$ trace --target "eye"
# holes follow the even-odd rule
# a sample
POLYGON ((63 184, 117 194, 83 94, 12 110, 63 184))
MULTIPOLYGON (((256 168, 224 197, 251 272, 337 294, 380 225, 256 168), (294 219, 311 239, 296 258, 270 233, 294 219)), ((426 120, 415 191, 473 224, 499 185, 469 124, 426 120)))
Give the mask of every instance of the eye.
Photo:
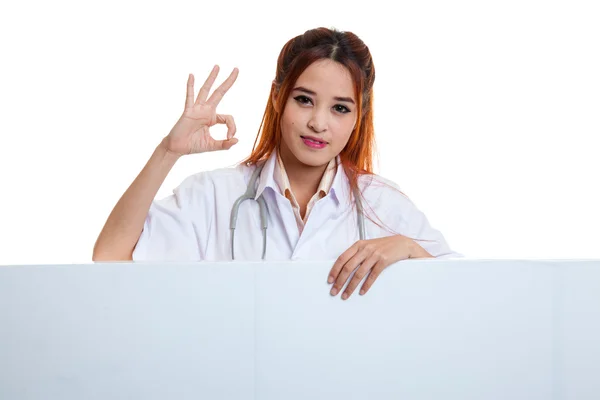
POLYGON ((337 104, 339 105, 335 105, 334 108, 337 112, 344 113, 342 114, 348 113, 350 112, 349 108, 343 105, 337 104))
POLYGON ((294 98, 295 100, 302 104, 308 104, 312 103, 312 100, 309 98, 303 95, 301 95, 294 98))

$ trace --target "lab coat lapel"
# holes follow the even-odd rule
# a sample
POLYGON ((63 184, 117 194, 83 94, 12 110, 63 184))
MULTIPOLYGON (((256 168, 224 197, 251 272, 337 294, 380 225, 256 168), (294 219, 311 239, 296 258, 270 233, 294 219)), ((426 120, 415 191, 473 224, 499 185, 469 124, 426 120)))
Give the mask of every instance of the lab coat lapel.
POLYGON ((315 237, 319 235, 319 232, 329 232, 334 230, 330 225, 340 218, 350 204, 348 195, 349 193, 349 183, 338 156, 338 165, 334 179, 330 190, 328 194, 317 202, 311 212, 306 223, 298 245, 298 247, 302 246, 307 241, 315 240, 315 237))
MULTIPOLYGON (((290 257, 298 241, 299 234, 294 215, 289 200, 280 193, 279 188, 274 179, 274 175, 276 159, 276 151, 273 151, 266 161, 260 176, 257 191, 257 199, 261 194, 266 201, 269 217, 269 227, 267 228, 268 236, 275 245, 281 246, 282 242, 281 233, 285 233, 285 240, 288 246, 290 257)), ((284 253, 283 248, 278 251, 284 253)))

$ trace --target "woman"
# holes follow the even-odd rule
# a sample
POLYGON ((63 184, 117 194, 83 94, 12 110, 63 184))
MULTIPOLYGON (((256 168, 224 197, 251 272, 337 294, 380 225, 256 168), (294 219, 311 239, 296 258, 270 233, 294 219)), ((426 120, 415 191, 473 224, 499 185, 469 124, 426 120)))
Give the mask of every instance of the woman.
POLYGON ((116 205, 99 236, 94 249, 93 260, 229 260, 233 259, 258 260, 336 259, 328 278, 332 295, 337 295, 350 276, 355 272, 342 296, 345 300, 367 276, 359 294, 365 294, 384 268, 402 259, 459 256, 451 251, 441 233, 431 227, 425 217, 394 183, 372 174, 372 154, 374 146, 373 111, 373 87, 375 72, 369 48, 353 33, 320 28, 311 30, 288 41, 280 53, 270 96, 254 148, 249 157, 236 167, 203 172, 190 176, 167 199, 152 201, 174 163, 183 155, 230 149, 237 142, 234 118, 216 112, 217 105, 238 77, 237 69, 208 97, 219 70, 216 65, 194 99, 194 76, 189 75, 184 112, 171 131, 157 147, 147 164, 116 205), (233 208, 238 198, 249 189, 251 199, 264 199, 263 216, 258 202, 252 200, 240 202, 235 222, 236 234, 230 229, 233 208), (219 122, 228 126, 227 140, 214 140, 208 129, 219 122))

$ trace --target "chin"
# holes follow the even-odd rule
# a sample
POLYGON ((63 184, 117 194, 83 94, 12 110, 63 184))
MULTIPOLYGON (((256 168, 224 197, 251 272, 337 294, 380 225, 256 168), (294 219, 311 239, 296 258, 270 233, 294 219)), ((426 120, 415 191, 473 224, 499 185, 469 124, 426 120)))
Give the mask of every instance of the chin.
POLYGON ((331 159, 335 157, 330 155, 329 153, 321 152, 313 152, 304 150, 296 153, 295 156, 298 161, 303 164, 310 167, 321 167, 327 165, 331 159))

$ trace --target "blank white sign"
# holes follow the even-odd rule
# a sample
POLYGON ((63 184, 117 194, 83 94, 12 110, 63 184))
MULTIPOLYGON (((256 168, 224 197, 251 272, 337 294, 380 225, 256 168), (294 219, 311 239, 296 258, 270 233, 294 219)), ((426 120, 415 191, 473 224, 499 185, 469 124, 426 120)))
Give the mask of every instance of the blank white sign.
POLYGON ((531 261, 529 260, 409 260, 387 268, 364 297, 355 292, 348 300, 330 296, 327 278, 331 262, 242 263, 109 263, 80 265, 0 266, 0 399, 8 399, 224 399, 462 399, 596 399, 600 397, 597 367, 600 357, 600 260, 531 261))

